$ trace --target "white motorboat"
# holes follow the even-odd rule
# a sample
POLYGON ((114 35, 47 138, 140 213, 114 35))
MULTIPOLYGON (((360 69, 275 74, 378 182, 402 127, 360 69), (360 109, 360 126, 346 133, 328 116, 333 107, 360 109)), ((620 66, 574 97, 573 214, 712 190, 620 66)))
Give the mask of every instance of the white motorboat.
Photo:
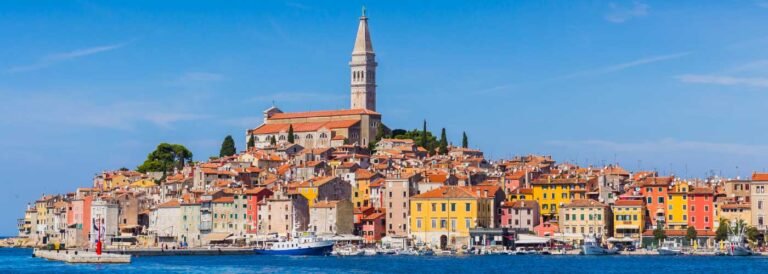
POLYGON ((728 240, 725 245, 726 253, 731 256, 750 256, 755 254, 750 248, 746 242, 745 234, 746 230, 746 225, 742 222, 733 222, 729 229, 729 233, 728 240))
POLYGON ((657 247, 657 251, 659 255, 671 256, 675 255, 679 255, 683 254, 682 247, 675 241, 664 240, 664 241, 658 249, 657 247))
POLYGON ((592 236, 585 236, 584 240, 584 244, 582 247, 582 253, 585 255, 614 255, 619 253, 618 249, 614 247, 609 249, 601 246, 596 237, 592 236))

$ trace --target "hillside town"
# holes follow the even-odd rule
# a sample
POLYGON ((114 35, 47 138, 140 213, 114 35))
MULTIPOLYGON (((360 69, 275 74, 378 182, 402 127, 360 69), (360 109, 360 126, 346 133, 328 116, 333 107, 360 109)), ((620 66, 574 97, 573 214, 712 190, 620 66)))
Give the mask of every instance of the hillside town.
POLYGON ((488 159, 481 150, 471 148, 465 133, 459 146, 448 143, 444 128, 439 139, 426 128, 409 131, 390 128, 376 109, 376 60, 366 15, 362 12, 350 62, 350 109, 320 111, 286 112, 274 105, 263 112, 263 123, 245 131, 244 150, 235 151, 231 138, 220 156, 193 162, 192 154, 180 145, 162 144, 136 170, 125 168, 99 172, 91 182, 81 182, 83 186, 61 194, 44 193, 37 201, 31 201, 18 222, 18 241, 25 246, 63 245, 68 248, 93 249, 98 237, 107 248, 144 248, 177 249, 218 246, 251 247, 291 236, 294 231, 311 232, 341 244, 382 248, 448 250, 537 248, 554 245, 566 249, 585 245, 591 235, 611 247, 634 248, 658 246, 661 239, 674 239, 686 246, 716 249, 726 238, 724 226, 744 226, 750 246, 759 250, 765 243, 766 229, 768 173, 754 173, 748 178, 684 178, 651 170, 630 171, 616 163, 600 166, 581 166, 544 155, 522 155, 506 159, 488 159))

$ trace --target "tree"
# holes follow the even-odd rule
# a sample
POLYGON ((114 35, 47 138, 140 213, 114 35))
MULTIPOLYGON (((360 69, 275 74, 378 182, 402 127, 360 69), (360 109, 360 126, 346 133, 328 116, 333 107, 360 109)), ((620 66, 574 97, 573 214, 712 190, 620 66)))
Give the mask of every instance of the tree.
POLYGON ((422 130, 414 129, 410 131, 397 132, 401 134, 394 135, 393 138, 398 139, 409 139, 413 140, 416 145, 423 147, 431 153, 435 151, 433 150, 439 146, 439 141, 428 130, 425 135, 422 130), (421 144, 426 143, 426 146, 421 144))
POLYGON ((255 147, 255 142, 254 135, 253 137, 252 135, 248 137, 247 148, 248 149, 255 147))
POLYGON ((382 139, 385 138, 386 134, 385 129, 382 123, 379 123, 377 127, 377 132, 375 141, 376 143, 382 139))
POLYGON ((270 145, 275 146, 277 142, 276 143, 276 139, 274 135, 272 137, 271 135, 270 141, 270 145))
POLYGON ((687 242, 689 242, 697 239, 697 232, 695 228, 696 227, 690 226, 687 229, 685 238, 687 242))
POLYGON ((468 148, 468 138, 466 132, 463 132, 462 141, 462 148, 468 148))
POLYGON ((748 226, 745 232, 747 240, 748 240, 751 242, 756 242, 759 235, 759 232, 756 227, 752 226, 748 226))
POLYGON ((226 136, 221 146, 219 157, 223 157, 235 155, 236 151, 235 143, 231 135, 227 135, 229 136, 226 136))
POLYGON ((448 153, 448 146, 446 132, 445 128, 442 128, 441 133, 441 135, 439 143, 439 154, 440 154, 444 155, 448 153))
POLYGON ((187 148, 182 145, 176 144, 160 143, 154 151, 148 154, 147 158, 143 164, 137 167, 137 171, 144 173, 147 172, 163 172, 164 177, 167 172, 172 171, 174 168, 179 169, 183 168, 186 163, 192 161, 193 154, 187 148))
POLYGON ((292 125, 293 124, 289 125, 288 133, 288 137, 287 141, 290 143, 294 143, 294 131, 292 125))
POLYGON ((392 129, 391 135, 392 137, 405 134, 408 132, 404 129, 394 129, 393 131, 392 129))
POLYGON ((422 147, 427 148, 428 146, 427 139, 426 137, 428 132, 427 131, 427 123, 425 119, 423 122, 423 124, 421 144, 422 147))
POLYGON ((727 240, 728 235, 729 231, 729 224, 728 220, 724 219, 720 219, 720 223, 718 228, 716 231, 715 241, 723 241, 727 240))
POLYGON ((666 239, 667 236, 663 227, 663 224, 659 223, 658 222, 656 229, 654 229, 653 233, 655 242, 666 239))

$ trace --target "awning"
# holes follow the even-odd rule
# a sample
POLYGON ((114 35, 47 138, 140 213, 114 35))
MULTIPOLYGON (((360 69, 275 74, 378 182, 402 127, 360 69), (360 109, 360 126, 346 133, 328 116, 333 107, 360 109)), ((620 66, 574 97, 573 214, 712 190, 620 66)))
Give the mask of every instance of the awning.
POLYGON ((209 242, 222 241, 223 241, 227 239, 227 237, 231 235, 231 233, 223 232, 211 232, 204 236, 204 240, 209 242))
POLYGON ((635 242, 635 240, 628 237, 618 238, 610 237, 612 238, 608 238, 607 242, 635 242))
POLYGON ((240 236, 233 235, 228 237, 224 240, 231 240, 233 241, 238 240, 245 239, 244 237, 240 236))
POLYGON ((515 242, 515 244, 546 244, 550 242, 550 238, 534 236, 532 235, 520 234, 519 233, 518 238, 515 242))

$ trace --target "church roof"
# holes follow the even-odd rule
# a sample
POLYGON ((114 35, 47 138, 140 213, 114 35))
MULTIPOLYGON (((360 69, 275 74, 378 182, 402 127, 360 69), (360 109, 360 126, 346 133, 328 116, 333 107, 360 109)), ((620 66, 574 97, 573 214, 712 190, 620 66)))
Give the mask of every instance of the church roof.
POLYGON ((337 120, 339 121, 318 122, 314 122, 283 124, 264 124, 255 129, 251 130, 251 134, 271 134, 283 132, 287 132, 290 126, 293 126, 293 132, 313 132, 323 128, 329 129, 346 128, 352 127, 360 123, 360 120, 337 120))
POLYGON ((363 109, 344 109, 340 110, 328 110, 316 111, 298 112, 280 113, 276 113, 269 117, 270 120, 281 119, 306 118, 325 117, 339 116, 350 115, 360 115, 364 114, 369 115, 380 115, 380 113, 371 110, 363 109))
POLYGON ((365 14, 365 8, 363 8, 362 16, 360 17, 359 26, 352 54, 358 54, 373 53, 373 49, 369 31, 367 22, 367 18, 365 14))

